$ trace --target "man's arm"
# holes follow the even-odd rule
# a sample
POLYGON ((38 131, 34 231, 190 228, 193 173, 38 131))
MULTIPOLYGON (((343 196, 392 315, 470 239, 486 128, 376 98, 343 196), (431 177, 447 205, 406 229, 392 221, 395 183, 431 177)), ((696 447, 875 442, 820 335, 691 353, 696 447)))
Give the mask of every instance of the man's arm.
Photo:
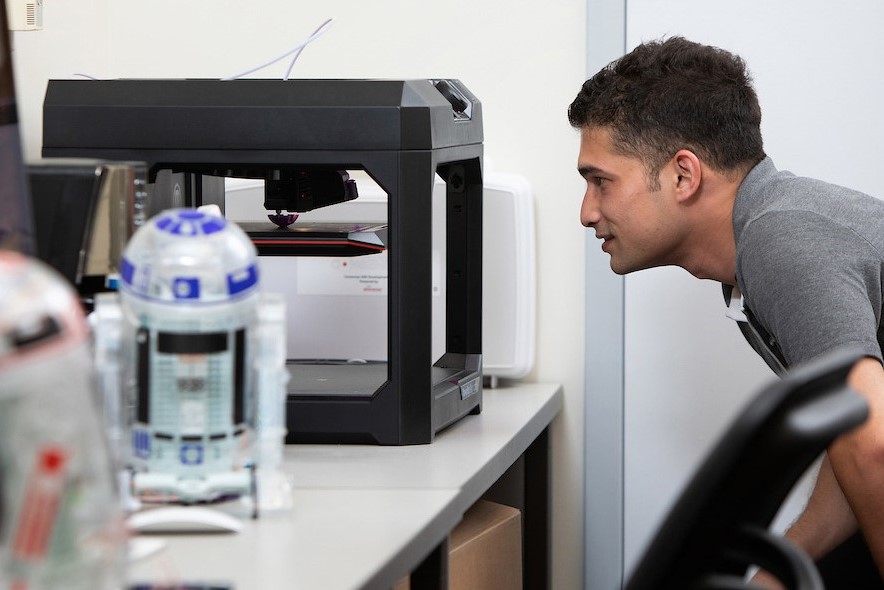
POLYGON ((865 398, 869 406, 869 419, 857 429, 838 438, 828 449, 828 456, 834 476, 844 495, 866 540, 879 571, 884 573, 884 368, 876 358, 865 358, 858 362, 848 376, 848 384, 865 398))
POLYGON ((804 511, 786 532, 785 537, 802 549, 815 561, 821 558, 844 541, 857 530, 857 523, 849 504, 834 475, 829 458, 825 456, 820 467, 816 482, 804 511))
MULTIPOLYGON (((857 523, 852 511, 834 475, 828 456, 824 456, 816 481, 804 511, 785 533, 785 537, 804 551, 815 561, 836 547, 857 530, 857 523)), ((783 590, 785 587, 764 571, 760 571, 752 580, 753 584, 772 590, 783 590)))
MULTIPOLYGON (((816 482, 804 511, 786 533, 785 537, 802 549, 815 561, 826 555, 856 531, 858 518, 879 571, 884 571, 884 460, 884 371, 880 362, 872 358, 865 358, 856 365, 848 376, 848 384, 867 399, 870 409, 870 416, 867 422, 856 430, 841 437, 832 444, 822 462, 816 482)), ((762 571, 752 581, 767 588, 783 588, 762 571)))

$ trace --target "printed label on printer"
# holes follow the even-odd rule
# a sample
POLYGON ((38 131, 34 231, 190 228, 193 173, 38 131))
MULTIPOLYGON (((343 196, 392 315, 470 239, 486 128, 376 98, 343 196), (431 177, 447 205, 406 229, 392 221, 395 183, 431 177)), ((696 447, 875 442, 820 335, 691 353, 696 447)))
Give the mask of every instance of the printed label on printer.
POLYGON ((325 257, 305 257, 297 259, 297 282, 299 295, 388 295, 388 258, 386 252, 366 256, 333 258, 325 257))
POLYGON ((477 377, 460 385, 461 399, 465 399, 479 392, 480 388, 481 381, 481 377, 477 377))

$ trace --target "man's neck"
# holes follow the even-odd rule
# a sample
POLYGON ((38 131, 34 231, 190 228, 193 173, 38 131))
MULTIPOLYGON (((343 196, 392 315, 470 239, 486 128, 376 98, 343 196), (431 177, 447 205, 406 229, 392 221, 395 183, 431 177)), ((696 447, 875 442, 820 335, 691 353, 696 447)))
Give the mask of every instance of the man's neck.
POLYGON ((707 172, 703 179, 704 183, 703 190, 692 211, 688 211, 692 228, 684 250, 683 261, 679 265, 697 278, 715 280, 725 284, 736 285, 736 250, 733 225, 733 209, 737 192, 744 176, 736 180, 729 180, 720 174, 707 172))

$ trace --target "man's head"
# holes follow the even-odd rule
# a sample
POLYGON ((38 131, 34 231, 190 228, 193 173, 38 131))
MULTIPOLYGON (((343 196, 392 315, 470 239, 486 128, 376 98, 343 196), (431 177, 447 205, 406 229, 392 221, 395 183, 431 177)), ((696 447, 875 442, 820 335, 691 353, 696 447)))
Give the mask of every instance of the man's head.
POLYGON ((691 150, 713 169, 726 175, 742 175, 764 158, 760 128, 761 110, 743 59, 724 50, 691 42, 679 36, 665 40, 645 43, 603 69, 586 82, 568 110, 569 121, 575 128, 600 127, 609 129, 615 147, 622 155, 639 158, 647 168, 649 188, 656 191, 658 171, 681 149, 691 150))

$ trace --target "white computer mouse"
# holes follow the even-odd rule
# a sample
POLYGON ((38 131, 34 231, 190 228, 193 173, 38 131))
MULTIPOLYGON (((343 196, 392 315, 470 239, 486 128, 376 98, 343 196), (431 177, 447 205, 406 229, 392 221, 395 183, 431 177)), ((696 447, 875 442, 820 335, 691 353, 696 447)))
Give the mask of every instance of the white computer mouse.
POLYGON ((163 507, 146 509, 138 512, 128 517, 127 522, 130 529, 137 533, 151 533, 155 534, 172 533, 237 533, 242 530, 243 524, 241 520, 227 513, 209 508, 190 506, 165 506, 163 507))

